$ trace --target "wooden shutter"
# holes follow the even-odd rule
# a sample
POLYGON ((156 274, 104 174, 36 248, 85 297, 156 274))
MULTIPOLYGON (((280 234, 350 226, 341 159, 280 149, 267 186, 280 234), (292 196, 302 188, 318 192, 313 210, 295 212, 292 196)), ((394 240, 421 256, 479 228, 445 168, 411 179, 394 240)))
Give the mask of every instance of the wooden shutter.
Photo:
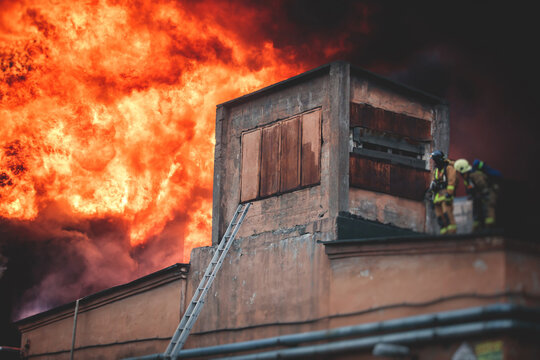
POLYGON ((280 171, 280 159, 279 155, 280 145, 280 128, 279 124, 276 124, 262 129, 261 154, 261 165, 260 188, 260 196, 263 197, 277 193, 279 191, 280 171))
POLYGON ((300 118, 296 117, 292 119, 284 121, 281 125, 281 182, 280 191, 283 192, 297 188, 300 186, 300 118))
POLYGON ((241 202, 252 200, 258 197, 259 185, 260 164, 261 144, 261 130, 254 131, 242 134, 242 147, 241 180, 241 202))

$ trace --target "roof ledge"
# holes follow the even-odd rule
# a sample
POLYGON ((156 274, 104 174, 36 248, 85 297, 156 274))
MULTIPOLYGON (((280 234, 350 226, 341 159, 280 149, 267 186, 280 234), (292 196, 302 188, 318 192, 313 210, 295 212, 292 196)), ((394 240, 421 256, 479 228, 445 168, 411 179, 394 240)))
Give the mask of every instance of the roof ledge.
POLYGON ((444 236, 421 234, 406 236, 380 237, 329 241, 318 241, 325 245, 325 253, 332 259, 366 256, 378 256, 385 255, 404 256, 440 253, 476 253, 492 251, 517 251, 540 256, 540 244, 530 239, 511 237, 500 232, 481 234, 461 234, 444 236))

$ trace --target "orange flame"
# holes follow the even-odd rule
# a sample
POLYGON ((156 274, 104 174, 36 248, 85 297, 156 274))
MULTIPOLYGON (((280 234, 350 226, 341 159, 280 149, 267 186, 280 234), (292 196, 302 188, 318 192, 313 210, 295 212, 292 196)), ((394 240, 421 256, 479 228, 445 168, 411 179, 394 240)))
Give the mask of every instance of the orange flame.
MULTIPOLYGON (((204 17, 197 17, 174 1, 92 1, 88 2, 27 0, 22 3, 2 3, 0 32, 1 46, 0 51, 0 217, 31 221, 50 203, 58 204, 75 216, 85 218, 114 216, 124 219, 129 225, 129 236, 132 247, 146 243, 179 214, 185 214, 186 222, 183 234, 178 234, 178 242, 184 242, 184 261, 188 260, 190 248, 210 244, 212 194, 215 105, 300 72, 302 65, 291 65, 269 41, 254 47, 243 41, 240 35, 204 17)), ((242 17, 255 16, 246 11, 242 17)))

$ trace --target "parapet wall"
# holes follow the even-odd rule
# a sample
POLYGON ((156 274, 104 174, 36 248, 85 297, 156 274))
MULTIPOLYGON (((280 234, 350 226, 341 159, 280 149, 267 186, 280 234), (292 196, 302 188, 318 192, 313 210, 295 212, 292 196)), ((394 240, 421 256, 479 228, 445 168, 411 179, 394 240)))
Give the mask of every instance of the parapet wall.
POLYGON ((177 264, 126 284, 80 299, 78 309, 74 302, 25 319, 20 320, 17 324, 22 335, 21 347, 28 358, 35 359, 70 359, 72 346, 74 317, 76 313, 77 325, 75 330, 74 359, 119 359, 135 355, 162 352, 164 351, 179 322, 185 308, 188 264, 177 264))

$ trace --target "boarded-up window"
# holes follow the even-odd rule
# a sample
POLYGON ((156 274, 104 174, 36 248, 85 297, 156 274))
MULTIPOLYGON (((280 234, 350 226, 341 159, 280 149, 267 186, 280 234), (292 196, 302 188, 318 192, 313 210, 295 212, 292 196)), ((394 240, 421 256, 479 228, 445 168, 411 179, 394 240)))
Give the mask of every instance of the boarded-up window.
POLYGON ((350 114, 350 126, 354 127, 358 126, 375 130, 388 132, 418 140, 427 140, 431 139, 431 123, 430 121, 401 114, 374 107, 367 104, 351 103, 350 114))
POLYGON ((280 124, 276 124, 262 129, 261 163, 260 194, 262 197, 277 193, 279 189, 280 173, 280 158, 279 154, 280 148, 280 124))
POLYGON ((299 187, 300 183, 300 117, 296 117, 292 119, 284 121, 281 125, 281 184, 280 189, 282 193, 299 187))
POLYGON ((430 121, 378 108, 365 104, 351 103, 350 114, 350 123, 352 139, 352 147, 350 157, 350 186, 357 187, 415 200, 422 200, 429 182, 429 173, 426 169, 426 152, 430 150, 432 138, 430 121))
POLYGON ((352 153, 350 156, 350 186, 357 187, 369 190, 386 193, 414 200, 422 200, 427 189, 430 179, 430 173, 426 170, 417 169, 401 165, 383 162, 352 153))
POLYGON ((255 131, 244 133, 242 136, 242 158, 241 181, 241 200, 242 202, 254 199, 258 196, 260 167, 261 141, 261 129, 255 131))
POLYGON ((244 202, 277 194, 292 191, 302 187, 320 184, 321 120, 320 110, 316 110, 281 121, 260 129, 244 133, 242 139, 241 201, 244 202))
POLYGON ((403 197, 415 200, 422 200, 429 185, 430 179, 430 172, 426 170, 416 169, 399 165, 392 165, 391 169, 389 182, 390 184, 390 193, 403 197))
POLYGON ((302 186, 316 184, 320 182, 320 160, 321 140, 320 117, 320 111, 316 111, 302 115, 302 148, 301 163, 302 171, 301 182, 302 186))
POLYGON ((381 192, 389 192, 390 164, 373 160, 365 157, 356 156, 356 154, 350 154, 350 185, 359 187, 364 189, 381 192))

